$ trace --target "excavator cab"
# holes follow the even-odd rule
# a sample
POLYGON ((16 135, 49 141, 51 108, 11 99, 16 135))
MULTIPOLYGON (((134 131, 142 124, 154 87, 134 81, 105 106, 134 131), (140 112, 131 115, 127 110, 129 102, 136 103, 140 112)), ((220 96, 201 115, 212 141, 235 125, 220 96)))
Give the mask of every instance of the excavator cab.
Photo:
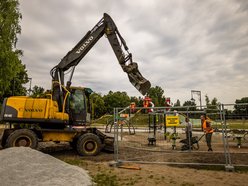
POLYGON ((91 111, 90 100, 90 95, 92 92, 92 90, 88 88, 76 87, 71 87, 70 94, 68 101, 70 121, 70 125, 86 125, 90 123, 90 115, 91 111))

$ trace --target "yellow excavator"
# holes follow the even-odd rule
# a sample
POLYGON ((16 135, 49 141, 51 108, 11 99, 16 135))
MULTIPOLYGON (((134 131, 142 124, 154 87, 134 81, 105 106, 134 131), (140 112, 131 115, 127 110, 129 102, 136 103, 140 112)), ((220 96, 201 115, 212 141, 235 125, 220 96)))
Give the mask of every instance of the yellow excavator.
POLYGON ((1 130, 0 142, 2 147, 17 147, 21 146, 37 148, 39 142, 45 142, 49 141, 58 142, 70 142, 73 148, 81 155, 89 156, 96 155, 103 149, 109 150, 113 150, 113 146, 114 138, 108 136, 96 128, 90 126, 91 111, 90 100, 90 95, 92 91, 90 88, 76 87, 71 86, 71 83, 75 68, 82 59, 101 37, 105 34, 114 52, 123 71, 127 73, 129 80, 138 91, 144 96, 151 86, 150 82, 143 77, 139 71, 137 63, 132 61, 132 54, 128 52, 128 48, 125 41, 119 32, 113 20, 108 14, 104 13, 103 17, 76 45, 72 50, 68 52, 64 58, 52 69, 50 73, 52 77, 52 89, 51 94, 48 94, 46 98, 35 98, 24 96, 15 96, 4 99, 0 116, 0 121, 10 127, 1 130), (69 71, 69 80, 65 84, 64 77, 69 71))

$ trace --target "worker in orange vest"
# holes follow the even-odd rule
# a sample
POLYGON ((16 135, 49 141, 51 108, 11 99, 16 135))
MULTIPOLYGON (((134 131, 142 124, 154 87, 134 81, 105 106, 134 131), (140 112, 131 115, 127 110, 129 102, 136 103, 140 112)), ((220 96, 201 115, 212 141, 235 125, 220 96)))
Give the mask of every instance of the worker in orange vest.
POLYGON ((208 148, 208 151, 213 151, 212 148, 211 144, 212 136, 212 135, 214 131, 212 127, 211 128, 211 124, 210 119, 209 121, 205 115, 202 115, 201 118, 202 130, 204 131, 205 135, 208 148))

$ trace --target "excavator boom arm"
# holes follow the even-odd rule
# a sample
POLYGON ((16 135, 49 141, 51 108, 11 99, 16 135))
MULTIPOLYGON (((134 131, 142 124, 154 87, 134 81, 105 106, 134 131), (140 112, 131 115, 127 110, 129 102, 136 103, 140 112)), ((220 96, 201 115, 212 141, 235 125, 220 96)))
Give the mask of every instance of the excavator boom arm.
POLYGON ((144 78, 139 71, 137 63, 132 61, 132 55, 129 51, 125 41, 122 37, 117 28, 113 20, 108 14, 104 13, 103 18, 89 31, 87 33, 76 45, 72 50, 68 52, 58 65, 53 68, 50 72, 53 80, 53 98, 59 102, 63 101, 63 95, 61 86, 65 85, 64 84, 64 72, 71 68, 72 68, 71 74, 66 86, 69 88, 71 84, 71 80, 73 76, 74 70, 75 68, 82 59, 89 51, 95 44, 104 34, 106 35, 123 71, 127 73, 129 80, 133 85, 141 94, 145 95, 148 91, 151 85, 149 81, 144 78))

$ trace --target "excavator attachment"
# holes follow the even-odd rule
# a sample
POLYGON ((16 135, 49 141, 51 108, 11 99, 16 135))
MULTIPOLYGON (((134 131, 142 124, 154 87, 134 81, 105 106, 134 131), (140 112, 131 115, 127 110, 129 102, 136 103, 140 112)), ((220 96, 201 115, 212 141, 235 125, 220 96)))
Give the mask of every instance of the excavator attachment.
POLYGON ((132 73, 128 74, 128 76, 129 80, 133 85, 142 95, 146 95, 146 94, 150 88, 151 86, 150 82, 141 76, 142 75, 137 74, 132 73))
POLYGON ((147 93, 151 86, 150 82, 143 77, 140 72, 139 72, 137 63, 133 62, 128 65, 121 65, 124 71, 125 72, 127 73, 129 80, 136 89, 143 95, 145 95, 147 93))

